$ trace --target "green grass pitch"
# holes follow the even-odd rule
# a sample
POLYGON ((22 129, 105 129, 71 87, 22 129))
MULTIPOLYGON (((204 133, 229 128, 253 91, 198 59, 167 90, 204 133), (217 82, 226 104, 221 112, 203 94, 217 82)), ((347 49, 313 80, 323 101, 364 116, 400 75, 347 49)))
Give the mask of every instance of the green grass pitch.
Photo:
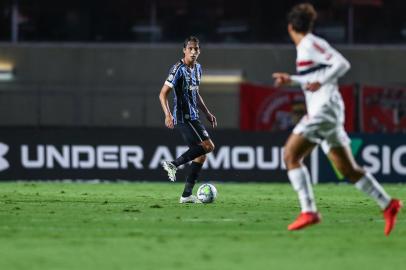
MULTIPOLYGON (((302 231, 288 233, 286 226, 299 212, 296 195, 288 184, 233 184, 215 183, 219 193, 218 200, 214 204, 200 205, 179 205, 178 198, 183 185, 168 183, 114 183, 102 184, 29 182, 25 183, 0 183, 0 269, 8 270, 21 269, 99 269, 178 269, 251 269, 295 269, 306 270, 329 269, 357 269, 406 269, 406 213, 400 213, 397 226, 390 237, 384 237, 382 216, 376 204, 350 185, 321 184, 315 187, 318 205, 323 217, 322 223, 302 231)), ((386 189, 396 197, 406 199, 406 185, 385 185, 386 189)))

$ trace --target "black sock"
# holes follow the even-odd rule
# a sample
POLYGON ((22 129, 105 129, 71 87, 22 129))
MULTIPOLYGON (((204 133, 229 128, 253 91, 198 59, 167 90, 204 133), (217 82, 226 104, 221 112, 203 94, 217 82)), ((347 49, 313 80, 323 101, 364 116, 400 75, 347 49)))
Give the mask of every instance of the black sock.
POLYGON ((192 162, 190 172, 186 179, 186 181, 182 197, 187 197, 191 195, 195 184, 203 165, 202 163, 192 162))
POLYGON ((196 158, 205 154, 206 154, 205 150, 204 149, 201 145, 195 145, 191 147, 188 150, 175 160, 171 162, 176 166, 177 167, 178 167, 196 158))

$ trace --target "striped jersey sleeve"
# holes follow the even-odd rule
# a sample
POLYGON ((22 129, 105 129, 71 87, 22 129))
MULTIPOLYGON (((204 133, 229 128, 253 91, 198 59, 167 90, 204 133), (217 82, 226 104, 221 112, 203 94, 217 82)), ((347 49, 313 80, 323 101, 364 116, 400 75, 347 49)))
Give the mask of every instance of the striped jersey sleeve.
POLYGON ((182 62, 180 61, 174 65, 170 70, 169 74, 165 82, 165 85, 169 86, 171 88, 175 88, 180 81, 181 81, 181 77, 182 73, 180 68, 182 64, 182 62))
POLYGON ((311 34, 308 34, 302 41, 297 48, 297 59, 296 66, 298 74, 291 77, 292 80, 301 84, 308 83, 310 78, 314 81, 318 81, 322 84, 335 80, 345 74, 350 67, 349 63, 339 52, 329 45, 326 41, 311 34), (314 73, 324 68, 327 72, 322 72, 314 73), (317 78, 313 76, 317 73, 317 78))

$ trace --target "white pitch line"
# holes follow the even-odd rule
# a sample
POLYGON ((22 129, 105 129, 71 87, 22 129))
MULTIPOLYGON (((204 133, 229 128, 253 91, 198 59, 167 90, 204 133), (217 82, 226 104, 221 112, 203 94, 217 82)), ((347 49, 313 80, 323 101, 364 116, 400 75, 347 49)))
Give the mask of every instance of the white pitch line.
POLYGON ((235 222, 242 221, 244 220, 228 219, 181 219, 181 221, 190 222, 235 222))

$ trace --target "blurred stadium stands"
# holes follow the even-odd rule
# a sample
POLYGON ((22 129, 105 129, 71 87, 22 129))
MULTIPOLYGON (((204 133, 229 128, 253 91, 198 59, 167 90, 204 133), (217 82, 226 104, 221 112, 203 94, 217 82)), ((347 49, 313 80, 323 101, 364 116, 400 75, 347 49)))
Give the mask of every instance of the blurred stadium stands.
MULTIPOLYGON (((75 0, 9 0, 0 2, 0 33, 0 40, 7 41, 16 36, 21 41, 59 41, 114 42, 178 42, 192 33, 198 33, 203 42, 238 43, 285 43, 289 42, 285 24, 286 13, 294 4, 304 1, 293 0, 275 1, 253 0, 207 0, 203 2, 194 0, 133 0, 89 0, 85 1, 75 0), (14 19, 19 32, 14 34, 11 23, 14 19)), ((337 43, 367 43, 371 44, 402 43, 406 41, 406 22, 404 18, 405 1, 401 0, 311 0, 318 10, 319 18, 314 31, 337 43)))

